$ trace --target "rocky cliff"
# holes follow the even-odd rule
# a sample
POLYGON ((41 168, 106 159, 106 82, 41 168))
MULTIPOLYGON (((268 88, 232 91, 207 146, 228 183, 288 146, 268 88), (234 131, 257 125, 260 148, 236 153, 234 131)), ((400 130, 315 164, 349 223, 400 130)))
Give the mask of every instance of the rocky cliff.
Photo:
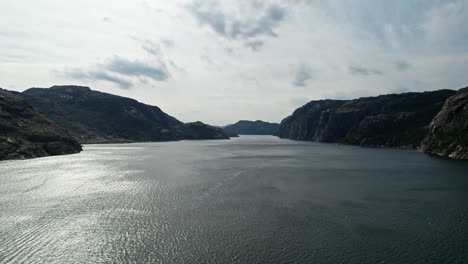
POLYGON ((420 150, 428 153, 451 158, 468 160, 468 87, 461 89, 453 96, 447 99, 441 111, 435 116, 430 125, 429 132, 428 134, 421 144, 420 150))
POLYGON ((13 159, 30 158, 47 156, 77 153, 82 150, 81 145, 62 128, 39 112, 29 104, 18 94, 0 89, 0 160, 9 159, 13 159))
POLYGON ((224 128, 227 132, 235 134, 248 135, 274 135, 278 132, 279 124, 266 122, 260 120, 254 121, 241 120, 234 124, 225 126, 224 128))
POLYGON ((185 124, 187 129, 185 139, 199 139, 197 140, 204 139, 228 139, 231 135, 225 131, 221 128, 211 126, 203 123, 199 121, 195 122, 185 124))
POLYGON ((227 138, 219 136, 217 129, 207 125, 202 131, 195 133, 192 125, 188 125, 165 113, 158 107, 144 104, 132 99, 92 90, 88 87, 74 86, 56 86, 49 88, 31 88, 22 93, 28 102, 43 112, 47 116, 70 131, 73 136, 82 143, 107 143, 130 142, 159 141, 166 141, 186 139, 214 139, 227 138))
POLYGON ((327 126, 330 113, 334 112, 347 101, 333 100, 320 100, 318 101, 312 101, 294 111, 292 115, 284 119, 281 123, 278 132, 279 137, 299 140, 322 141, 324 137, 332 136, 330 135, 326 135, 321 131, 325 130, 332 131, 327 126))
POLYGON ((369 97, 346 101, 336 100, 327 100, 313 101, 298 109, 290 116, 282 121, 279 131, 279 136, 285 138, 326 142, 335 142, 365 146, 381 146, 417 148, 428 132, 429 124, 434 116, 440 111, 446 99, 456 93, 450 89, 430 92, 395 94, 384 95, 375 97, 369 97))

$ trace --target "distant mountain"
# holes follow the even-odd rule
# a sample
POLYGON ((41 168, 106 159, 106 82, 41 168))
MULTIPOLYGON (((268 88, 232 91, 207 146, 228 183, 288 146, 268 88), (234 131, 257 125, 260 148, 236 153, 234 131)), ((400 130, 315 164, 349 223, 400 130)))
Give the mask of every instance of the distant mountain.
POLYGON ((447 99, 441 111, 435 116, 430 125, 428 134, 421 144, 421 151, 437 155, 451 158, 468 160, 468 87, 461 89, 453 96, 447 99))
POLYGON ((159 141, 166 141, 186 139, 228 139, 228 135, 209 125, 198 125, 186 124, 165 113, 158 107, 144 104, 132 99, 92 90, 88 87, 76 86, 54 86, 50 88, 31 88, 22 93, 27 101, 57 123, 70 131, 75 138, 82 143, 107 143, 130 142, 159 141))
POLYGON ((236 134, 245 135, 273 135, 277 133, 280 125, 276 123, 270 123, 258 120, 257 121, 253 121, 241 120, 234 124, 225 126, 224 128, 227 132, 236 134))
POLYGON ((38 157, 67 154, 77 153, 82 150, 81 145, 65 130, 36 110, 22 98, 19 94, 0 89, 0 160, 9 159, 31 158, 38 157))
POLYGON ((195 122, 185 124, 187 128, 185 139, 225 139, 231 137, 235 137, 238 135, 233 135, 222 129, 222 128, 210 126, 203 123, 199 121, 195 122))
MULTIPOLYGON (((431 92, 415 93, 393 94, 361 98, 347 101, 341 100, 326 100, 312 101, 297 110, 290 116, 282 121, 278 133, 280 137, 299 140, 307 140, 325 142, 335 142, 365 146, 379 146, 394 147, 417 148, 430 131, 429 126, 432 120, 441 110, 446 100, 456 93, 451 90, 441 90, 431 92)), ((449 121, 458 140, 465 140, 458 137, 466 138, 462 131, 466 131, 466 114, 457 113, 458 119, 453 121, 441 116, 433 121, 432 130, 444 123, 449 121)), ((447 105, 459 105, 466 97, 462 90, 459 95, 446 102, 445 116, 452 116, 460 107, 452 107, 447 105)), ((428 146, 423 150, 430 151, 431 139, 442 140, 437 133, 426 139, 428 146)), ((444 129, 435 129, 443 134, 444 129)), ((450 139, 451 145, 455 140, 450 139)))

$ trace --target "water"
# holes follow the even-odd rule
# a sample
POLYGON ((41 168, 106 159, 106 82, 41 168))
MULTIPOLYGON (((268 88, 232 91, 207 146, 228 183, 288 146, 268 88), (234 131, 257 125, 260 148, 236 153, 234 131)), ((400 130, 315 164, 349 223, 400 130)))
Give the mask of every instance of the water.
POLYGON ((468 163, 436 158, 412 151, 389 149, 377 149, 284 140, 268 136, 245 136, 228 141, 195 141, 110 145, 87 145, 81 154, 20 161, 0 161, 0 263, 468 263, 468 163))

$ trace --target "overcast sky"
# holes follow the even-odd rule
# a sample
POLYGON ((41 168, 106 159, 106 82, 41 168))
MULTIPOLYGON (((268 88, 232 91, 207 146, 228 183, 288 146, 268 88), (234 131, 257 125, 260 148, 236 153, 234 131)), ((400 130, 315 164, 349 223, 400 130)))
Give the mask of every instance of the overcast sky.
POLYGON ((20 91, 33 87, 48 87, 58 84, 86 85, 93 89, 133 98, 145 103, 159 106, 166 112, 182 121, 200 120, 213 125, 223 125, 243 119, 279 122, 296 108, 313 99, 345 99, 391 93, 445 89, 455 89, 468 86, 468 0, 190 0, 180 1, 158 0, 86 0, 75 1, 53 0, 0 0, 0 87, 20 91))

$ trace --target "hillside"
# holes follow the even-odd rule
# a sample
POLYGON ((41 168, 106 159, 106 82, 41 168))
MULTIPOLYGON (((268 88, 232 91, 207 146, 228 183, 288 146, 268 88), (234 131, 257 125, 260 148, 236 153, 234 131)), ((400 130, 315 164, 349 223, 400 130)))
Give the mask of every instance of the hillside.
POLYGON ((312 101, 297 110, 290 116, 284 119, 281 123, 278 136, 284 138, 325 142, 334 142, 365 146, 379 146, 417 148, 429 131, 429 125, 434 117, 442 108, 446 99, 455 94, 453 90, 440 90, 431 92, 381 95, 376 97, 366 97, 348 101, 338 100, 328 100, 312 101))
POLYGON ((227 125, 224 129, 230 133, 244 135, 273 135, 278 132, 279 124, 275 123, 270 123, 259 120, 255 121, 240 120, 236 123, 231 125, 227 125))
POLYGON ((429 132, 421 145, 421 151, 437 155, 451 158, 468 160, 468 87, 461 89, 446 101, 441 111, 435 116, 430 125, 429 132))
POLYGON ((210 126, 205 127, 204 133, 193 133, 192 125, 188 125, 165 113, 159 107, 144 104, 132 99, 92 90, 88 87, 74 86, 55 86, 50 88, 31 88, 22 93, 28 102, 44 113, 48 117, 70 131, 73 136, 82 143, 107 143, 130 142, 159 141, 166 141, 186 139, 228 139, 227 135, 221 136, 214 132, 215 128, 210 126))
POLYGON ((4 90, 0 89, 0 160, 9 159, 31 158, 57 155, 78 153, 82 150, 81 145, 62 128, 39 112, 24 100, 20 95, 4 90))

